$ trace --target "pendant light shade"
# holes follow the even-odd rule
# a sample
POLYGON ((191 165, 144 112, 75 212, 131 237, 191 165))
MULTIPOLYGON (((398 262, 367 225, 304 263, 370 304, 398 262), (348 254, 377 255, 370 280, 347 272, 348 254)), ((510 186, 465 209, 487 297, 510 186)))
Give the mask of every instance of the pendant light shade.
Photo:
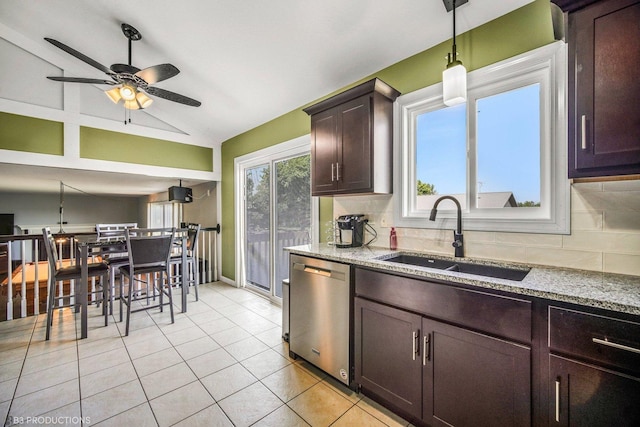
POLYGON ((140 107, 134 97, 134 100, 128 101, 124 101, 124 105, 126 109, 131 110, 136 110, 140 109, 140 107))
POLYGON ((116 104, 122 99, 119 88, 118 89, 117 87, 104 92, 106 93, 105 94, 116 104))
POLYGON ((466 102, 467 86, 466 68, 458 60, 458 64, 453 63, 451 67, 446 68, 443 72, 443 100, 445 105, 452 106, 466 102))
POLYGON ((152 104, 153 100, 144 93, 140 91, 136 94, 136 100, 140 107, 142 109, 146 108, 152 104))
POLYGON ((456 0, 453 0, 452 4, 453 16, 453 39, 452 52, 448 54, 448 61, 446 69, 443 72, 443 101, 445 105, 452 106, 466 102, 467 92, 467 77, 466 69, 457 57, 458 55, 456 43, 456 20, 455 16, 456 10, 456 0))

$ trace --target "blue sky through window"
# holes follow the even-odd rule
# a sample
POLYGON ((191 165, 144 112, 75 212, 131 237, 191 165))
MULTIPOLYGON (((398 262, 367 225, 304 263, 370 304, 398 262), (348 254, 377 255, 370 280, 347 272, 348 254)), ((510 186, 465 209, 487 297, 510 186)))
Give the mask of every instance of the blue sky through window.
MULTIPOLYGON (((517 89, 478 99, 476 103, 477 125, 476 133, 477 173, 476 184, 480 192, 512 192, 517 202, 533 201, 540 202, 540 84, 534 84, 517 89)), ((466 103, 457 106, 445 108, 422 114, 417 119, 416 175, 420 181, 433 184, 438 194, 462 194, 466 192, 466 103)))

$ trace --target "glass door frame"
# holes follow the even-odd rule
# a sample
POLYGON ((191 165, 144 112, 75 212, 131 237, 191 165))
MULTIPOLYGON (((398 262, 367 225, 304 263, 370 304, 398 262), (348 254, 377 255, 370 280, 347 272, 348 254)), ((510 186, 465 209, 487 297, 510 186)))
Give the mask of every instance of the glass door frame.
MULTIPOLYGON (((236 221, 235 235, 236 239, 235 251, 236 267, 235 282, 236 286, 246 288, 265 296, 274 302, 281 303, 282 298, 276 296, 275 291, 274 238, 276 226, 276 220, 275 203, 270 203, 270 238, 271 252, 269 269, 270 285, 270 291, 264 292, 254 286, 247 287, 245 272, 245 199, 244 194, 245 170, 260 165, 269 163, 271 169, 270 174, 273 178, 275 172, 274 167, 276 162, 304 155, 310 154, 311 142, 309 134, 235 158, 234 163, 234 202, 236 221)), ((311 197, 311 236, 312 242, 318 242, 319 232, 318 224, 319 220, 319 203, 317 197, 311 197)), ((275 200, 275 190, 272 178, 270 188, 271 201, 275 200)))

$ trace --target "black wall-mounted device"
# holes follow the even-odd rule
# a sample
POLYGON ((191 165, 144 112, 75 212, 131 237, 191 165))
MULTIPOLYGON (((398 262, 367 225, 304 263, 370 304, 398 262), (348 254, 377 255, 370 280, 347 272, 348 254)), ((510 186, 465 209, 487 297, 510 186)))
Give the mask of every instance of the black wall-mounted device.
POLYGON ((169 201, 176 201, 182 203, 189 203, 193 202, 192 189, 190 188, 179 186, 173 186, 168 189, 169 197, 169 201))

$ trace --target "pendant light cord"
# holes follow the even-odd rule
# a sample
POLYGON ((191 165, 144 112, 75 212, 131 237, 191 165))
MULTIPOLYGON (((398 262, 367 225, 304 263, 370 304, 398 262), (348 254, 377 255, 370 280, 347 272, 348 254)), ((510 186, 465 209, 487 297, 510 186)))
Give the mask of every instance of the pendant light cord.
POLYGON ((457 60, 457 56, 456 35, 456 0, 453 0, 453 36, 452 57, 452 61, 449 62, 453 62, 457 60))

